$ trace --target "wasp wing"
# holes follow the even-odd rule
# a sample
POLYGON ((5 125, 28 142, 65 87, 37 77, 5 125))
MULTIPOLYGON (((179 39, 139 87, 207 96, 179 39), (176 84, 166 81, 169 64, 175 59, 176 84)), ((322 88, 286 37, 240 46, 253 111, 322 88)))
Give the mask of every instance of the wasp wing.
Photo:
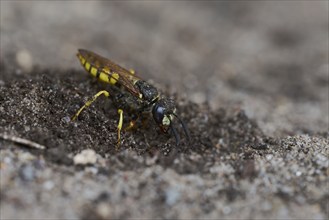
POLYGON ((139 88, 135 86, 135 83, 140 79, 124 68, 116 64, 110 60, 99 55, 93 52, 83 49, 79 49, 78 51, 81 56, 92 66, 96 68, 103 73, 107 74, 109 78, 109 79, 113 79, 114 82, 117 83, 127 89, 129 92, 137 97, 141 97, 140 96, 139 88))

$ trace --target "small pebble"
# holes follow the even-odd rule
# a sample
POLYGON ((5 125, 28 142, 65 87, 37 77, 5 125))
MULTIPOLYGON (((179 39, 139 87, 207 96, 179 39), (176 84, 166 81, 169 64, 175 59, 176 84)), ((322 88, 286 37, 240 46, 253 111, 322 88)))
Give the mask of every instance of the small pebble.
POLYGON ((171 188, 167 189, 165 193, 166 197, 165 202, 166 200, 166 204, 170 206, 175 204, 179 198, 181 194, 178 188, 176 187, 169 187, 171 188))
POLYGON ((222 210, 224 215, 227 215, 231 213, 231 208, 228 206, 224 206, 222 210))
POLYGON ((66 116, 61 119, 62 122, 67 123, 71 122, 71 118, 68 116, 66 116))
POLYGON ((266 154, 266 159, 269 160, 270 160, 274 157, 273 156, 272 154, 268 154, 267 156, 266 154))
POLYGON ((18 51, 16 55, 16 61, 19 66, 26 72, 30 72, 32 70, 33 64, 33 60, 31 55, 29 51, 24 49, 19 51, 18 51))
POLYGON ((99 204, 98 204, 96 209, 99 216, 100 216, 104 219, 109 219, 111 216, 111 209, 109 204, 103 202, 99 204))
POLYGON ((34 168, 30 165, 23 165, 19 173, 22 180, 28 181, 32 181, 35 177, 35 172, 34 168))
POLYGON ((80 165, 92 164, 96 163, 97 159, 97 156, 94 150, 90 149, 87 149, 80 152, 80 153, 74 156, 73 160, 75 165, 82 164, 80 165))
POLYGON ((4 163, 9 164, 11 164, 12 160, 10 157, 5 157, 4 159, 4 163))
POLYGON ((53 181, 46 181, 45 183, 44 181, 43 187, 45 190, 49 190, 53 189, 55 185, 53 181))

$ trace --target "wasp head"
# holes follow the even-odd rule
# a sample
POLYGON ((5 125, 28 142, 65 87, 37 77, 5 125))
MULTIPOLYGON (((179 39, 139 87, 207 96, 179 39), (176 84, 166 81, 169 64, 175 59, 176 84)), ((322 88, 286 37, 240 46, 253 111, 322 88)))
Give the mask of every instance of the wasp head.
POLYGON ((163 99, 159 99, 154 105, 152 111, 153 117, 155 121, 164 132, 168 132, 167 131, 171 124, 174 116, 173 114, 175 113, 176 109, 174 101, 170 99, 162 98, 163 99))
POLYGON ((190 137, 187 128, 185 124, 176 114, 176 109, 174 101, 172 99, 164 98, 160 98, 154 105, 152 110, 152 114, 155 121, 161 129, 162 131, 166 133, 169 129, 170 128, 175 137, 177 146, 179 144, 180 138, 173 124, 173 120, 175 116, 178 119, 182 126, 185 134, 188 138, 189 139, 190 137))

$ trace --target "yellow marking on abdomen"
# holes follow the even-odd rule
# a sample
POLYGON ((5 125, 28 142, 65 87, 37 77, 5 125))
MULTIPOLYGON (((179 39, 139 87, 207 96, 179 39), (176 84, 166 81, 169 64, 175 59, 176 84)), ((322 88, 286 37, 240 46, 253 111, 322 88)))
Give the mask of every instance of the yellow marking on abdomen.
POLYGON ((97 72, 98 72, 97 68, 93 67, 91 67, 90 72, 94 77, 97 77, 97 72))
POLYGON ((85 68, 89 73, 91 66, 92 65, 88 62, 86 62, 84 68, 85 66, 85 68))
POLYGON ((104 72, 101 72, 99 76, 99 79, 104 82, 109 83, 110 82, 109 79, 109 75, 104 72))
MULTIPOLYGON (((119 74, 112 72, 109 74, 95 67, 85 59, 82 55, 78 54, 78 57, 81 63, 87 71, 88 72, 93 76, 100 79, 102 81, 106 83, 109 83, 113 85, 116 84, 119 78, 119 74), (99 74, 98 71, 101 71, 99 74)), ((105 67, 104 69, 110 72, 110 70, 109 70, 105 67)))
POLYGON ((115 73, 108 74, 104 72, 101 72, 99 76, 99 79, 104 82, 109 83, 113 85, 116 84, 119 78, 119 74, 115 73))
POLYGON ((86 64, 86 59, 79 54, 77 54, 78 57, 82 65, 84 66, 85 62, 86 64))
POLYGON ((110 83, 114 85, 117 81, 119 79, 119 75, 116 73, 112 73, 111 77, 110 78, 110 83))

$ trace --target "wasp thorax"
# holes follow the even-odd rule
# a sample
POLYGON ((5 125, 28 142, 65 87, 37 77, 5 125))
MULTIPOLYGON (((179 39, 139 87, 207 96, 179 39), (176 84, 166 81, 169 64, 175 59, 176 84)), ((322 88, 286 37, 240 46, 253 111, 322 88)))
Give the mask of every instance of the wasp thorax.
POLYGON ((143 99, 148 100, 146 101, 151 101, 155 99, 158 95, 158 92, 156 88, 145 81, 141 80, 140 80, 136 82, 136 86, 138 87, 140 92, 142 95, 143 99))
POLYGON ((175 105, 173 100, 165 98, 162 98, 155 103, 152 110, 153 117, 155 121, 158 125, 167 126, 169 126, 173 117, 173 112, 174 114, 176 110, 175 105))

